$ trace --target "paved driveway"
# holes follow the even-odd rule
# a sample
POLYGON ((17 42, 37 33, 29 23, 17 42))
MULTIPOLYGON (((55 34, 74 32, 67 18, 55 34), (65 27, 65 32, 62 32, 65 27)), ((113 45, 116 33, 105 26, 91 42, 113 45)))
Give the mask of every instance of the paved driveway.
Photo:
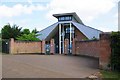
POLYGON ((2 70, 3 75, 2 73, 3 78, 83 78, 95 73, 98 72, 98 69, 96 68, 98 64, 98 61, 94 59, 90 58, 88 58, 77 56, 60 55, 3 55, 2 60, 3 63, 2 68, 3 72, 2 70))

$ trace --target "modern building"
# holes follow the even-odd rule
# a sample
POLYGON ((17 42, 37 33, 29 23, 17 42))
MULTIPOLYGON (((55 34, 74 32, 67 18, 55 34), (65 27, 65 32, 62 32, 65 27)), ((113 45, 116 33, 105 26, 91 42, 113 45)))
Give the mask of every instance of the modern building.
POLYGON ((91 27, 85 25, 75 12, 71 13, 67 13, 57 14, 53 14, 54 17, 58 19, 58 22, 57 22, 46 28, 40 31, 41 32, 37 33, 42 35, 38 36, 39 39, 47 41, 46 42, 46 44, 49 44, 50 40, 53 39, 54 39, 55 47, 55 53, 57 53, 61 54, 65 52, 65 48, 64 50, 65 44, 65 39, 68 39, 69 41, 69 45, 68 52, 71 53, 72 53, 72 43, 73 39, 75 39, 79 41, 88 39, 92 39, 94 38, 99 39, 99 34, 103 32, 102 31, 95 29, 91 27))

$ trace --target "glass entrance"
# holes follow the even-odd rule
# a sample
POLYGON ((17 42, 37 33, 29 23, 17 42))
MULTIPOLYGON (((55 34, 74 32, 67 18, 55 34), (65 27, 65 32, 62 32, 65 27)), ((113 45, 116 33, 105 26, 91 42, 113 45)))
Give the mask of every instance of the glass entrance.
POLYGON ((60 48, 59 52, 60 54, 64 53, 64 43, 65 39, 68 39, 69 41, 68 53, 71 54, 72 52, 72 40, 74 37, 75 33, 74 32, 74 28, 72 24, 70 23, 62 23, 64 24, 59 24, 59 50, 60 48))

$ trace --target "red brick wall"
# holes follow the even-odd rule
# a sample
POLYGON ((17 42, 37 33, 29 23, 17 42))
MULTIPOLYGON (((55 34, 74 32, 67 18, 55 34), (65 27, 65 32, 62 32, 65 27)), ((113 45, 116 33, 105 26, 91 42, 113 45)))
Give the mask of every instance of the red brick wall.
POLYGON ((75 48, 76 52, 76 54, 81 55, 83 55, 95 57, 99 57, 100 51, 100 46, 99 41, 76 41, 75 46, 76 50, 75 48))
POLYGON ((86 36, 81 32, 77 29, 75 29, 75 37, 77 41, 82 41, 80 40, 86 39, 86 36))
POLYGON ((64 50, 65 48, 64 53, 64 54, 68 54, 69 40, 67 39, 65 39, 64 46, 64 50))
POLYGON ((42 52, 40 53, 45 53, 45 40, 43 40, 42 43, 41 48, 42 46, 42 52))
MULTIPOLYGON (((10 49, 9 53, 11 54, 15 54, 26 53, 40 53, 45 54, 46 52, 45 47, 46 43, 45 45, 46 41, 45 40, 37 42, 31 41, 14 41, 13 37, 10 42, 10 49)), ((54 53, 55 49, 54 39, 51 39, 50 42, 50 53, 52 54, 56 53, 55 52, 54 53)))
POLYGON ((54 39, 51 39, 50 42, 50 53, 53 54, 55 53, 55 46, 54 39))
POLYGON ((109 64, 111 52, 111 50, 110 43, 111 45, 110 37, 110 33, 104 33, 100 34, 100 40, 96 41, 75 41, 75 53, 72 54, 83 55, 90 56, 99 58, 99 62, 100 68, 106 69, 108 64, 109 64))
POLYGON ((100 62, 99 60, 100 64, 100 67, 106 69, 108 64, 110 60, 111 50, 110 44, 111 44, 110 38, 110 34, 108 33, 103 34, 105 33, 101 34, 100 35, 100 58, 99 56, 100 62))
POLYGON ((33 42, 29 41, 31 42, 25 41, 14 41, 14 39, 11 39, 10 46, 10 53, 12 54, 16 54, 20 53, 18 54, 23 53, 41 53, 42 51, 42 45, 41 41, 39 42, 33 42))

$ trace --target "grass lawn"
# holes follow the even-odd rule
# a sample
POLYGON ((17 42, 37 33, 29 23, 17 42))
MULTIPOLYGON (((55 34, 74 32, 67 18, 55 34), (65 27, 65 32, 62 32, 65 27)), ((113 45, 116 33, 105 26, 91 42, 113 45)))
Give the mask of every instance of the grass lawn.
POLYGON ((115 79, 117 80, 117 79, 120 80, 120 73, 118 72, 109 71, 101 70, 102 76, 104 78, 117 78, 115 79))

